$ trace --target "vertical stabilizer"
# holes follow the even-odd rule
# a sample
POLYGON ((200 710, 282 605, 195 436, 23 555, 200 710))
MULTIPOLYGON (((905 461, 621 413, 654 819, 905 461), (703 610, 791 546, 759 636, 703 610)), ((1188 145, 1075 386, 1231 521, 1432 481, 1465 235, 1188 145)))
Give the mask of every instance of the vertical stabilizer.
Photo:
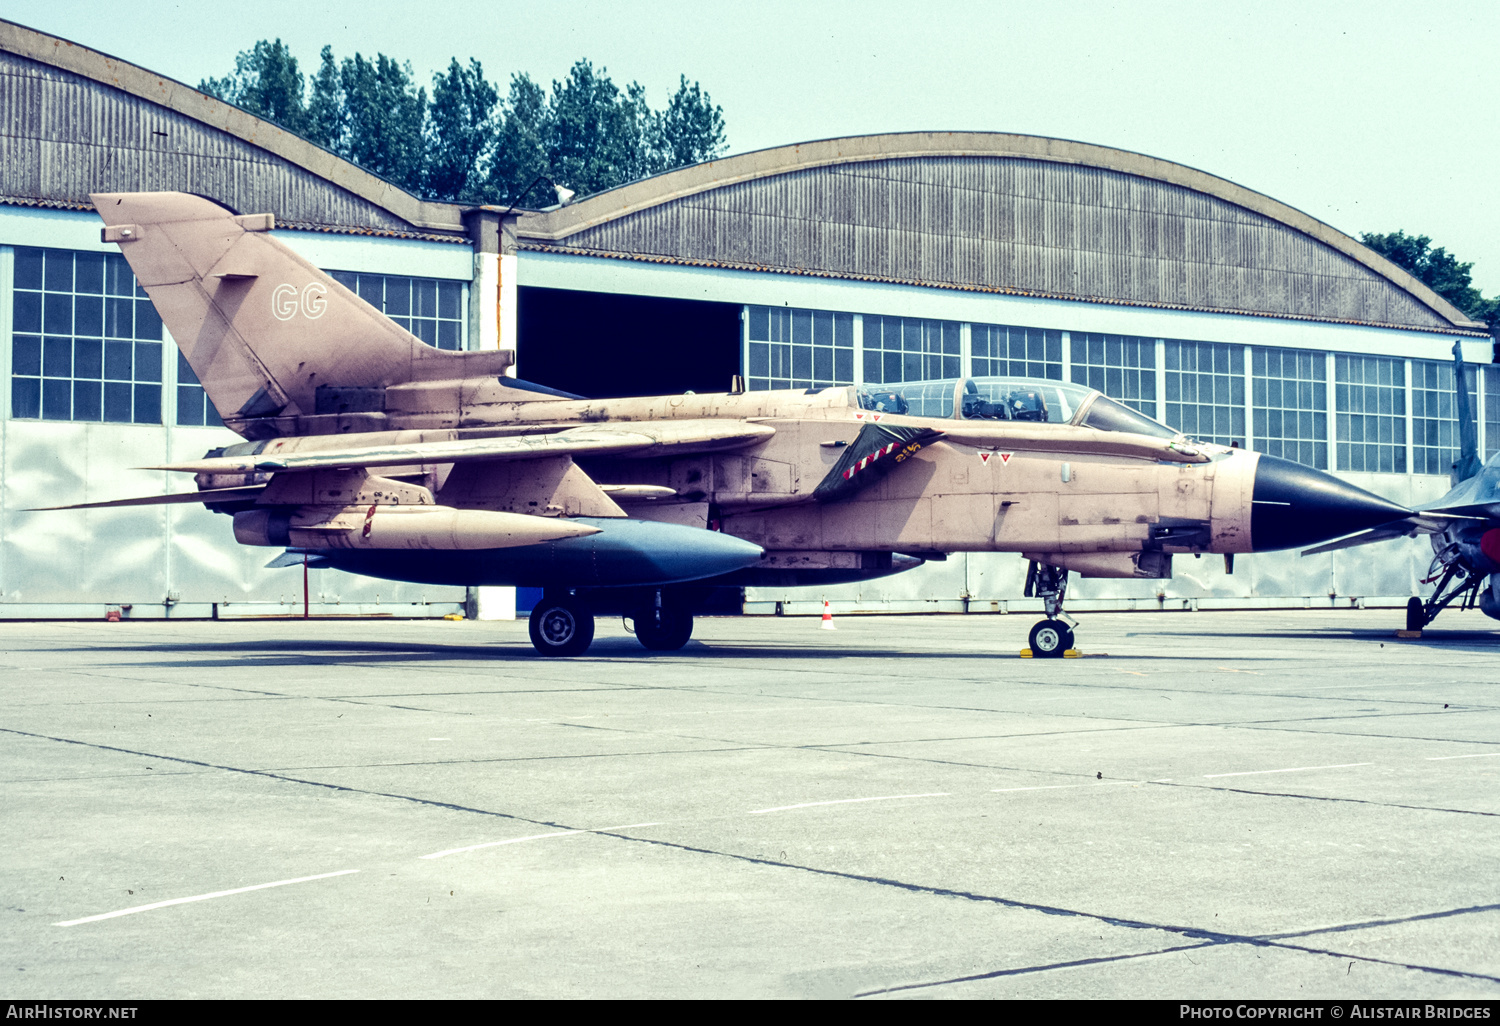
POLYGON ((1455 363, 1456 408, 1458 419, 1460 446, 1459 458, 1453 465, 1450 477, 1454 486, 1477 475, 1482 467, 1478 449, 1477 423, 1473 414, 1468 386, 1466 365, 1463 359, 1461 342, 1455 341, 1453 348, 1455 363))
POLYGON ((416 381, 466 380, 500 375, 512 357, 505 351, 458 353, 428 346, 272 236, 273 218, 266 214, 240 215, 210 200, 188 193, 94 194, 91 198, 105 225, 103 240, 117 243, 226 425, 248 437, 268 437, 296 418, 325 413, 328 397, 359 393, 370 397, 363 409, 380 409, 378 399, 386 387, 416 381))

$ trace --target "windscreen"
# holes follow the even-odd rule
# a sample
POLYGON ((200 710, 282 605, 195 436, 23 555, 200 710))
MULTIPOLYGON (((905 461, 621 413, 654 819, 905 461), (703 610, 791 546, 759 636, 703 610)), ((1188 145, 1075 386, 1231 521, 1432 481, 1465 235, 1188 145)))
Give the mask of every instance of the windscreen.
POLYGON ((1101 394, 1090 405, 1080 425, 1106 431, 1123 431, 1165 438, 1176 438, 1180 433, 1153 419, 1147 417, 1101 394))

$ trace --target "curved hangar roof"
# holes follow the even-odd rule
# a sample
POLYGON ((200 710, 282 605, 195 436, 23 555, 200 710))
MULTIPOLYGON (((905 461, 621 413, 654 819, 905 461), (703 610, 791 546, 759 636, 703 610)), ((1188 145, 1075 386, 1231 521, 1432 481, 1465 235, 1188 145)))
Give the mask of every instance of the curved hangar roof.
POLYGON ((273 124, 183 84, 78 44, 0 19, 0 203, 92 210, 90 192, 174 190, 204 194, 244 212, 272 212, 279 222, 293 228, 469 242, 458 205, 422 200, 356 165, 273 124))
POLYGON ((1469 334, 1483 329, 1416 279, 1348 236, 1280 202, 1201 171, 1128 151, 1042 137, 992 133, 904 133, 833 139, 760 151, 683 168, 601 193, 567 207, 523 214, 516 229, 520 249, 1159 307, 1352 323, 1469 334))

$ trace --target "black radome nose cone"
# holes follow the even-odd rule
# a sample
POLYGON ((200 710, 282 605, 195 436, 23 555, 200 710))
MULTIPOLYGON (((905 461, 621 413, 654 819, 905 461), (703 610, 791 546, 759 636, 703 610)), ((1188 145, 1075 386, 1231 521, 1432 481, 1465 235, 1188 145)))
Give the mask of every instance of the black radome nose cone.
POLYGON ((1324 472, 1273 456, 1260 455, 1255 475, 1251 519, 1251 544, 1254 551, 1276 550, 1316 544, 1414 515, 1413 511, 1336 478, 1324 472))

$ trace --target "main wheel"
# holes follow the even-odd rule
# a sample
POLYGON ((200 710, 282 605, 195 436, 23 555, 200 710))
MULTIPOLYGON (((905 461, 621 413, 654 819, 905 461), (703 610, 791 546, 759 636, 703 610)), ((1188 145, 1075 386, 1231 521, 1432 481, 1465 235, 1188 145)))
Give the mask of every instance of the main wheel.
POLYGON ((645 609, 633 619, 636 637, 645 648, 656 651, 673 651, 681 649, 691 637, 693 626, 693 615, 669 606, 663 606, 659 610, 653 607, 645 609))
POLYGON ((1044 619, 1032 627, 1029 637, 1029 644, 1034 657, 1039 658, 1062 658, 1065 652, 1074 645, 1074 633, 1063 621, 1055 619, 1044 619))
POLYGON ((1420 631, 1425 627, 1426 619, 1425 606, 1419 597, 1410 597, 1406 609, 1406 631, 1420 631))
POLYGON ((577 656, 587 650, 593 640, 594 620, 588 609, 573 597, 543 598, 529 616, 529 634, 536 651, 543 656, 577 656))

